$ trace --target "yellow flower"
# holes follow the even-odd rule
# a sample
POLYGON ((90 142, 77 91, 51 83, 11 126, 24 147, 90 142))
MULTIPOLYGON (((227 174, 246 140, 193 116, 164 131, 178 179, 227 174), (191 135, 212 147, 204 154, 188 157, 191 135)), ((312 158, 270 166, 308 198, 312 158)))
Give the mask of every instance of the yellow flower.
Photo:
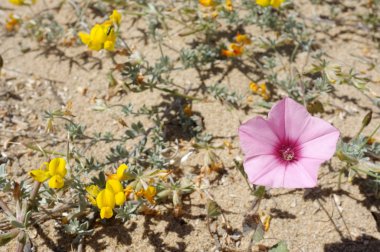
POLYGON ((5 27, 8 32, 10 32, 14 31, 19 27, 20 23, 20 18, 17 17, 11 13, 10 15, 9 13, 8 19, 6 21, 5 27))
POLYGON ((240 34, 238 33, 235 38, 235 41, 239 44, 243 45, 247 45, 251 44, 251 41, 249 37, 247 36, 249 35, 244 34, 240 34))
POLYGON ((41 183, 45 181, 50 178, 49 182, 48 184, 50 188, 53 188, 58 189, 63 187, 64 183, 64 179, 63 179, 67 172, 66 165, 66 161, 62 158, 53 158, 49 163, 45 163, 48 167, 48 168, 47 172, 46 170, 38 169, 30 171, 29 173, 32 178, 41 183))
POLYGON ((115 195, 113 191, 107 188, 103 190, 97 195, 96 200, 97 205, 100 210, 100 215, 101 219, 107 218, 111 218, 113 215, 113 209, 115 206, 115 195))
POLYGON ((9 0, 9 2, 15 5, 20 5, 31 4, 35 4, 36 0, 34 0, 28 1, 28 3, 24 0, 9 0))
POLYGON ((83 32, 79 32, 78 35, 82 42, 87 45, 89 49, 93 50, 98 51, 102 49, 105 49, 109 51, 113 51, 115 47, 116 40, 115 25, 119 26, 121 20, 121 16, 115 9, 109 19, 101 24, 95 24, 93 28, 91 29, 90 34, 83 32))
POLYGON ((212 7, 216 5, 216 2, 213 0, 199 0, 199 3, 204 6, 207 7, 212 7))
POLYGON ((270 96, 265 83, 257 84, 253 82, 251 82, 249 86, 252 92, 260 95, 265 100, 267 100, 271 97, 270 96))
POLYGON ((233 9, 232 0, 226 0, 225 2, 225 6, 224 6, 227 11, 233 11, 233 9))
POLYGON ((121 21, 121 14, 116 10, 114 10, 112 14, 109 16, 111 17, 109 17, 113 24, 117 25, 118 26, 120 25, 121 21))
POLYGON ((280 6, 285 0, 256 0, 256 4, 261 5, 259 6, 265 7, 272 6, 274 8, 279 8, 280 6))
POLYGON ((24 0, 9 0, 9 2, 15 5, 23 5, 24 4, 24 0))
POLYGON ((192 116, 193 112, 192 113, 192 108, 191 104, 187 104, 183 106, 183 111, 185 115, 189 117, 192 116))
POLYGON ((126 172, 128 170, 128 166, 125 164, 121 164, 117 169, 117 170, 116 174, 112 174, 108 176, 108 179, 115 179, 120 181, 128 179, 130 176, 127 175, 126 172))
POLYGON ((97 205, 96 201, 96 197, 97 197, 100 191, 100 188, 96 185, 93 185, 86 187, 86 190, 88 194, 87 197, 92 205, 96 206, 97 205))
POLYGON ((124 192, 127 199, 134 191, 133 187, 130 185, 128 185, 124 190, 124 192))
POLYGON ((242 54, 244 51, 244 50, 243 46, 239 45, 235 43, 231 43, 228 47, 227 49, 223 49, 221 53, 225 56, 228 57, 234 57, 242 55, 242 54))
POLYGON ((155 204, 154 198, 156 194, 156 188, 153 186, 149 185, 143 192, 143 194, 144 198, 148 200, 150 203, 155 204))
POLYGON ((123 205, 126 199, 125 193, 124 192, 123 187, 120 181, 119 180, 111 179, 106 182, 106 189, 113 191, 116 205, 123 205))

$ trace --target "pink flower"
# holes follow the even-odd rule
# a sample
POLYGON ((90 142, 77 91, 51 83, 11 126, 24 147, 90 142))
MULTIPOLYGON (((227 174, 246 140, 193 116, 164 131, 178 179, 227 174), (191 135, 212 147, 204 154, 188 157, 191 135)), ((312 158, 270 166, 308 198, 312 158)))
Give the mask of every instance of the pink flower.
POLYGON ((339 137, 339 131, 329 123, 319 118, 311 116, 305 108, 290 98, 284 98, 273 106, 268 116, 268 121, 261 117, 256 117, 239 126, 239 131, 240 143, 245 156, 244 161, 244 169, 248 176, 249 183, 276 188, 280 187, 289 188, 308 188, 315 187, 317 183, 318 170, 321 164, 332 157, 336 149, 336 144, 339 137))

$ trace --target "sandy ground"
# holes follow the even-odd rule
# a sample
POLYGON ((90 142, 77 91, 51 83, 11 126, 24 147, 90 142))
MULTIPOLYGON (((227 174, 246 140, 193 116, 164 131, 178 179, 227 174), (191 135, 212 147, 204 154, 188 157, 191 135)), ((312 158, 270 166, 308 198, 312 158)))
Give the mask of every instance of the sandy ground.
MULTIPOLYGON (((1 153, 12 160, 7 172, 20 181, 29 169, 36 168, 44 161, 42 156, 27 149, 21 143, 35 143, 52 148, 57 151, 63 151, 65 139, 63 123, 57 122, 57 133, 45 134, 44 110, 56 110, 72 100, 75 120, 86 125, 88 134, 103 130, 121 134, 123 130, 116 120, 122 115, 118 110, 102 113, 91 110, 95 98, 105 98, 109 95, 106 74, 111 65, 105 54, 93 53, 102 63, 102 67, 91 69, 96 60, 86 63, 78 57, 86 47, 61 48, 68 57, 75 57, 80 64, 71 66, 66 58, 60 59, 55 55, 44 55, 35 42, 19 33, 9 36, 1 29, 0 52, 4 60, 4 66, 0 80, 1 153), (22 48, 30 48, 26 53, 21 52, 22 48), (85 87, 87 92, 82 94, 85 87)), ((352 183, 344 182, 341 191, 337 190, 338 171, 342 164, 336 157, 322 167, 319 173, 319 187, 308 190, 269 190, 271 197, 263 201, 261 207, 273 216, 269 230, 265 235, 264 244, 270 245, 285 239, 291 251, 379 251, 380 243, 379 239, 380 203, 365 179, 355 179, 352 183)), ((155 217, 139 215, 125 223, 115 220, 96 223, 94 234, 85 243, 85 251, 212 251, 216 244, 207 229, 205 199, 196 191, 186 198, 183 217, 175 217, 170 214, 155 217)), ((205 132, 231 139, 235 148, 231 153, 220 151, 226 168, 221 174, 210 179, 209 191, 223 210, 231 228, 230 235, 237 238, 228 240, 229 246, 240 252, 248 242, 243 233, 243 220, 251 206, 253 197, 239 172, 234 168, 233 158, 241 155, 236 136, 238 124, 257 114, 252 111, 246 112, 229 108, 216 101, 194 102, 193 110, 204 118, 205 132)), ((379 93, 380 68, 376 65, 372 70, 367 71, 368 66, 356 56, 372 60, 379 59, 380 52, 365 31, 342 25, 330 25, 330 29, 316 33, 316 39, 334 63, 364 71, 375 81, 368 84, 379 93)), ((320 115, 339 129, 343 137, 353 137, 360 127, 361 119, 371 108, 374 112, 374 120, 364 133, 368 134, 380 122, 379 111, 363 94, 351 87, 337 86, 336 97, 324 96, 323 101, 333 105, 327 106, 327 113, 320 115), (349 113, 336 110, 335 105, 345 108, 349 113)), ((62 232, 60 226, 52 220, 36 226, 34 231, 36 251, 70 251, 73 238, 62 232)), ((146 25, 140 20, 130 29, 130 21, 127 16, 122 23, 122 33, 130 46, 140 51, 148 60, 154 58, 159 49, 153 45, 144 45, 140 39, 141 35, 137 28, 146 25)), ((155 105, 164 99, 158 92, 145 92, 141 94, 129 93, 112 97, 108 103, 133 103, 135 107, 155 105)), ((247 95, 249 79, 235 68, 226 75, 223 82, 231 89, 247 95)), ((201 80, 195 72, 189 70, 174 76, 178 84, 198 86, 202 81, 209 85, 221 78, 222 74, 201 80)), ((181 169, 183 173, 191 177, 199 174, 199 166, 204 158, 201 154, 192 155, 181 169)), ((307 1, 301 1, 297 6, 309 14, 310 19, 316 18, 326 11, 326 7, 313 6, 307 1)), ((21 7, 16 10, 19 15, 32 15, 45 7, 40 3, 31 9, 21 7)), ((95 155, 101 159, 112 144, 89 150, 88 155, 95 155)), ((178 49, 190 41, 175 36, 166 43, 178 49)), ((62 23, 72 16, 66 6, 57 16, 62 23)), ((342 18, 350 17, 350 13, 363 11, 360 6, 342 14, 342 18)), ((0 11, 0 20, 4 20, 10 11, 0 11)), ((8 248, 2 247, 0 251, 12 251, 15 243, 11 243, 8 248)), ((247 27, 248 34, 256 30, 252 27, 247 27)), ((129 122, 136 118, 123 118, 129 122)), ((49 5, 54 1, 46 1, 49 5)))

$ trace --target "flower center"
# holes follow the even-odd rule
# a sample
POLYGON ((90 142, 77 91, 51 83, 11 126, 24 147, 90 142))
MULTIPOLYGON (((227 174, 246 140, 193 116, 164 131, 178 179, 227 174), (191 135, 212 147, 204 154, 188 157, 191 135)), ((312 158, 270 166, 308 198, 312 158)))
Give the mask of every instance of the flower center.
POLYGON ((281 156, 284 161, 289 161, 287 162, 291 161, 295 159, 295 153, 293 149, 293 148, 287 146, 283 146, 280 150, 280 152, 279 150, 281 156))

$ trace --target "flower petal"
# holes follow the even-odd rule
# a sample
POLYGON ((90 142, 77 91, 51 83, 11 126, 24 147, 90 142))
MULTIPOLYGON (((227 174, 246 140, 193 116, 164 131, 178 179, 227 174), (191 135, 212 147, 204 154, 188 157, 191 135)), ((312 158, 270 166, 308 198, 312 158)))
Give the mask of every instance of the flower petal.
POLYGON ((124 192, 120 192, 116 194, 115 197, 115 201, 116 205, 123 205, 126 200, 126 197, 124 192))
POLYGON ((124 180, 128 177, 125 175, 125 171, 128 170, 128 166, 125 164, 121 164, 117 169, 116 175, 117 173, 117 178, 120 180, 124 180))
POLYGON ((269 125, 268 121, 267 121, 261 117, 257 117, 250 120, 243 124, 239 128, 239 132, 240 144, 244 153, 246 157, 244 158, 249 158, 255 156, 265 154, 274 154, 276 145, 280 141, 269 125))
POLYGON ((299 162, 295 161, 297 162, 292 162, 287 165, 285 171, 283 183, 283 187, 286 188, 311 188, 316 186, 317 182, 317 177, 319 165, 315 165, 309 166, 311 164, 306 162, 305 163, 299 162), (303 164, 307 164, 307 167, 304 167, 303 164))
POLYGON ((244 163, 244 169, 248 176, 248 180, 253 184, 271 187, 282 187, 283 183, 283 179, 285 170, 285 164, 279 160, 276 156, 272 155, 260 155, 246 160, 244 163))
POLYGON ((119 26, 121 21, 121 15, 117 10, 113 10, 112 16, 111 14, 110 17, 109 17, 111 21, 115 24, 119 26))
POLYGON ((299 137, 300 134, 306 126, 308 122, 312 117, 308 112, 306 108, 290 98, 286 97, 274 105, 269 113, 268 120, 271 127, 273 131, 277 133, 277 135, 281 141, 296 141, 299 137))
POLYGON ((108 50, 109 51, 113 51, 115 48, 115 43, 113 41, 109 41, 109 40, 105 42, 104 45, 104 49, 108 50))
POLYGON ((83 43, 87 45, 89 44, 90 40, 90 35, 88 33, 80 32, 79 31, 78 35, 82 42, 83 43))
POLYGON ((63 177, 62 177, 59 175, 55 175, 51 177, 48 183, 49 187, 55 189, 59 189, 63 187, 64 185, 64 181, 63 177))
MULTIPOLYGON (((312 158, 321 160, 322 162, 327 160, 331 158, 334 154, 336 150, 336 146, 339 136, 339 131, 330 125, 330 129, 326 129, 324 130, 316 128, 314 132, 310 133, 316 136, 305 142, 299 141, 300 142, 297 148, 298 155, 300 156, 300 159, 307 158, 312 158)), ((322 122, 327 123, 319 119, 321 123, 322 122)), ((318 119, 317 117, 312 119, 318 119)))
POLYGON ((112 217, 113 215, 113 209, 109 207, 102 207, 100 213, 101 220, 102 219, 107 218, 107 219, 112 217))
POLYGON ((35 180, 41 183, 47 180, 50 176, 49 172, 47 171, 42 170, 38 169, 34 170, 33 170, 29 172, 29 175, 35 180))
POLYGON ((92 197, 96 197, 99 193, 100 192, 100 188, 96 185, 91 185, 89 186, 88 186, 85 188, 88 194, 92 196, 92 197))
POLYGON ((65 159, 61 158, 55 158, 50 161, 48 166, 49 172, 51 176, 58 175, 59 175, 62 177, 64 177, 66 175, 67 171, 66 167, 66 163, 65 159))
POLYGON ((271 2, 271 0, 256 0, 256 4, 261 5, 259 6, 265 7, 269 6, 271 2))
POLYGON ((113 191, 108 189, 105 189, 101 191, 96 198, 97 205, 99 209, 102 209, 104 207, 109 207, 112 209, 114 208, 115 204, 115 195, 113 191))
POLYGON ((109 179, 106 183, 106 189, 108 189, 112 191, 116 194, 123 191, 123 186, 122 186, 120 181, 115 179, 109 179))

